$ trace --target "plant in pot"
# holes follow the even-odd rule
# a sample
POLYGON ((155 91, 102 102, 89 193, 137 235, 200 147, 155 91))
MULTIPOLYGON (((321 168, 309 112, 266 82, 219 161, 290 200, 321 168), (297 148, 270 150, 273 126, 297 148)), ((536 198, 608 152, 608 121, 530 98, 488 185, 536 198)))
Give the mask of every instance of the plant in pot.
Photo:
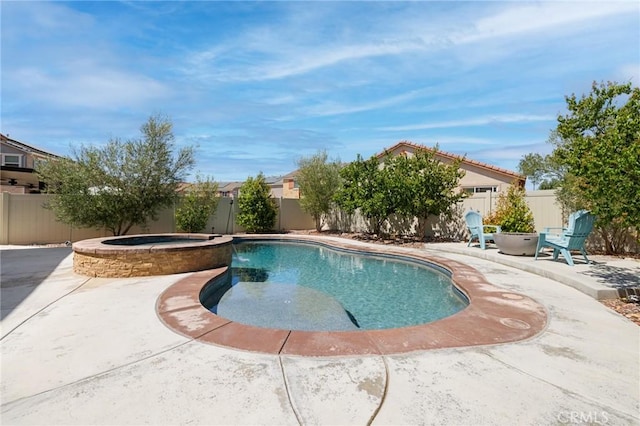
POLYGON ((486 219, 487 223, 493 223, 500 225, 502 232, 494 234, 494 241, 502 253, 512 255, 534 255, 538 240, 538 235, 534 231, 534 221, 533 214, 525 199, 525 189, 514 183, 510 185, 507 191, 500 193, 497 202, 496 207, 492 214, 486 219))

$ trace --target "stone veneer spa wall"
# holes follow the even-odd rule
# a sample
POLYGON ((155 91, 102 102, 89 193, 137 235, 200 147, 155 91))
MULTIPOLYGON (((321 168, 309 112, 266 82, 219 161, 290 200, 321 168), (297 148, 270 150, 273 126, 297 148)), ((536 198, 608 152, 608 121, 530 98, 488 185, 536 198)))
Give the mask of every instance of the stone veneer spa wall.
POLYGON ((79 241, 73 244, 74 257, 73 262, 74 272, 93 277, 104 277, 121 278, 173 274, 217 268, 230 265, 232 257, 232 238, 228 236, 205 234, 146 234, 140 235, 100 238, 79 241))

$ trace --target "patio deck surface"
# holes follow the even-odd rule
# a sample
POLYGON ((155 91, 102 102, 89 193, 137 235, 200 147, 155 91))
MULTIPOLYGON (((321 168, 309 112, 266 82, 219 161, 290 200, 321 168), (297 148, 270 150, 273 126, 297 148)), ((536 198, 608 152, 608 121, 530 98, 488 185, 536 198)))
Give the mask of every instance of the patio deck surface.
POLYGON ((480 271, 491 284, 503 290, 528 296, 546 308, 547 326, 542 332, 524 341, 491 345, 422 350, 399 354, 315 357, 249 352, 200 342, 170 330, 159 318, 155 306, 162 291, 191 274, 123 279, 91 278, 73 274, 71 248, 36 248, 2 247, 1 386, 1 424, 474 424, 559 424, 583 423, 640 424, 640 328, 595 300, 611 291, 612 287, 638 285, 640 261, 593 256, 594 265, 577 264, 573 268, 561 262, 506 256, 457 243, 427 244, 424 249, 397 249, 412 253, 426 253, 463 263, 480 271))

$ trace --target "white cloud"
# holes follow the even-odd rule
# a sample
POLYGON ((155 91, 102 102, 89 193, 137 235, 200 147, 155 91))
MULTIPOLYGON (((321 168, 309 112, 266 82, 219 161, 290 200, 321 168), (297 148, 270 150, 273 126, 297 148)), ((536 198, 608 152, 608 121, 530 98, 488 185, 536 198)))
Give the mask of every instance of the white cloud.
POLYGON ((202 151, 213 154, 203 163, 209 173, 243 176, 276 163, 286 170, 296 157, 321 148, 333 149, 347 162, 358 153, 368 156, 403 139, 430 145, 437 143, 450 152, 468 153, 474 158, 506 166, 523 153, 519 145, 512 153, 504 149, 526 140, 545 140, 564 106, 563 94, 588 92, 592 80, 640 81, 638 58, 638 2, 631 2, 434 2, 174 2, 170 4, 56 2, 5 2, 2 7, 2 69, 3 129, 26 142, 44 145, 71 141, 102 142, 112 134, 119 137, 137 134, 137 127, 157 108, 174 118, 177 140, 200 143, 202 151), (242 161, 232 155, 222 158, 217 153, 227 145, 243 150, 242 161), (178 13, 166 13, 176 6, 178 13))
POLYGON ((557 117, 550 115, 537 115, 515 114, 503 114, 499 115, 481 117, 459 120, 452 120, 419 124, 412 125, 396 126, 382 127, 377 129, 384 131, 399 131, 418 130, 444 128, 466 127, 481 126, 497 123, 517 123, 543 121, 553 121, 557 117))
POLYGON ((74 10, 64 5, 57 4, 53 2, 12 2, 9 8, 3 5, 2 12, 3 37, 8 36, 14 38, 21 36, 34 37, 39 37, 43 34, 55 34, 80 33, 85 30, 94 28, 96 21, 91 15, 74 10))
POLYGON ((633 64, 627 64, 620 67, 615 73, 615 79, 622 83, 629 81, 632 82, 634 86, 640 86, 640 63, 633 64))
MULTIPOLYGON (((187 60, 190 66, 182 70, 190 74, 201 74, 204 79, 213 79, 224 82, 262 81, 280 79, 308 73, 315 70, 332 66, 346 61, 375 57, 404 54, 425 49, 425 45, 417 40, 388 43, 384 42, 376 43, 324 46, 326 45, 314 45, 283 48, 278 51, 271 49, 267 52, 262 52, 266 58, 253 60, 251 64, 244 63, 244 54, 238 53, 224 52, 222 48, 216 47, 192 54, 187 60)), ((257 52, 252 52, 258 57, 257 52)))
POLYGON ((472 137, 464 136, 434 136, 427 139, 434 142, 428 142, 432 145, 439 144, 441 147, 451 145, 451 146, 468 145, 490 146, 495 145, 504 145, 504 141, 496 141, 496 139, 472 137))
POLYGON ((467 156, 474 159, 481 158, 488 162, 493 163, 497 161, 503 161, 508 160, 513 161, 515 165, 525 155, 531 153, 537 153, 544 155, 551 153, 552 149, 551 145, 542 143, 536 144, 529 144, 507 147, 504 146, 496 149, 485 149, 473 152, 467 156))
POLYGON ((467 33, 451 37, 455 42, 460 43, 474 42, 490 38, 504 38, 516 36, 526 33, 544 33, 549 36, 549 30, 553 27, 566 31, 577 27, 582 31, 585 27, 585 22, 600 19, 606 19, 612 15, 622 15, 640 12, 640 7, 637 2, 627 1, 611 1, 609 2, 545 2, 513 6, 501 11, 494 15, 478 19, 472 29, 467 33))
POLYGON ((312 106, 304 109, 303 112, 308 115, 318 117, 354 113, 389 107, 395 105, 402 104, 424 95, 425 90, 415 90, 395 96, 390 97, 362 104, 352 105, 346 105, 334 102, 324 102, 319 105, 312 106))
POLYGON ((52 72, 31 68, 19 68, 4 76, 12 87, 11 92, 20 93, 22 97, 35 101, 44 102, 55 107, 65 108, 70 107, 86 107, 99 109, 126 108, 141 106, 167 97, 172 91, 161 83, 149 77, 131 72, 112 69, 103 69, 98 66, 85 64, 84 66, 72 67, 61 75, 56 75, 52 72))
MULTIPOLYGON (((302 75, 341 64, 355 67, 368 59, 390 57, 399 58, 414 66, 422 62, 430 66, 428 55, 471 43, 482 42, 510 41, 514 37, 535 34, 550 37, 561 32, 585 31, 587 22, 640 11, 635 2, 590 3, 548 2, 519 4, 520 3, 491 3, 486 7, 453 7, 445 12, 436 10, 427 3, 421 8, 399 7, 383 15, 367 15, 365 20, 338 20, 330 30, 319 17, 327 15, 327 9, 316 5, 311 11, 296 5, 292 6, 288 16, 275 24, 270 22, 251 28, 243 28, 223 42, 191 53, 187 57, 183 71, 204 81, 237 82, 277 80, 302 75)), ((474 62, 489 58, 502 58, 518 47, 514 42, 501 46, 488 46, 484 49, 458 53, 461 61, 470 55, 475 58, 474 62)), ((374 11, 380 14, 387 12, 384 7, 374 11)), ((400 66, 400 59, 392 66, 400 66)), ((364 74, 373 71, 365 68, 364 74)))

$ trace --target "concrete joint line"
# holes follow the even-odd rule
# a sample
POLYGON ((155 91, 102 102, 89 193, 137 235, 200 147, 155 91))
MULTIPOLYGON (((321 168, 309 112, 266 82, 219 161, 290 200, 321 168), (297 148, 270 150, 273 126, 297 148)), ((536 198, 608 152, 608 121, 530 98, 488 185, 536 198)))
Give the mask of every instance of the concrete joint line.
POLYGON ((389 387, 390 374, 389 373, 389 367, 387 362, 387 358, 384 356, 380 356, 381 359, 384 366, 385 374, 385 385, 383 391, 383 393, 377 408, 374 411, 371 417, 367 423, 367 426, 371 426, 373 422, 379 413, 383 406, 386 400, 387 394, 389 387))
MULTIPOLYGON (((280 348, 278 351, 278 355, 281 355, 282 351, 286 345, 286 344, 288 340, 291 335, 291 331, 290 329, 280 348)), ((282 367, 282 362, 281 365, 282 367)))
MULTIPOLYGON (((498 358, 489 352, 484 352, 488 357, 510 369, 527 376, 537 381, 551 386, 557 389, 563 393, 588 404, 601 407, 601 401, 593 398, 587 398, 570 390, 553 383, 549 381, 533 375, 525 371, 498 358)), ((627 417, 635 421, 637 418, 637 414, 624 412, 607 405, 606 410, 614 413, 621 417, 627 417)))
MULTIPOLYGON (((9 406, 21 401, 30 399, 37 396, 42 395, 81 383, 86 382, 100 376, 106 375, 115 371, 138 363, 150 359, 181 347, 187 344, 195 342, 193 340, 189 340, 161 351, 136 360, 111 368, 76 380, 68 383, 64 384, 27 396, 22 397, 15 400, 6 402, 2 404, 2 407, 9 406)), ((7 412, 12 408, 8 408, 7 412)))
POLYGON ((278 359, 282 374, 283 378, 283 382, 289 403, 299 425, 303 426, 303 422, 300 414, 296 408, 291 395, 290 390, 285 370, 282 359, 282 356, 278 355, 278 359))
POLYGON ((79 285, 43 307, 22 321, 13 328, 6 334, 4 336, 0 337, 0 341, 4 340, 7 336, 11 335, 14 331, 33 318, 51 306, 72 293, 79 289, 93 278, 88 278, 79 285))

